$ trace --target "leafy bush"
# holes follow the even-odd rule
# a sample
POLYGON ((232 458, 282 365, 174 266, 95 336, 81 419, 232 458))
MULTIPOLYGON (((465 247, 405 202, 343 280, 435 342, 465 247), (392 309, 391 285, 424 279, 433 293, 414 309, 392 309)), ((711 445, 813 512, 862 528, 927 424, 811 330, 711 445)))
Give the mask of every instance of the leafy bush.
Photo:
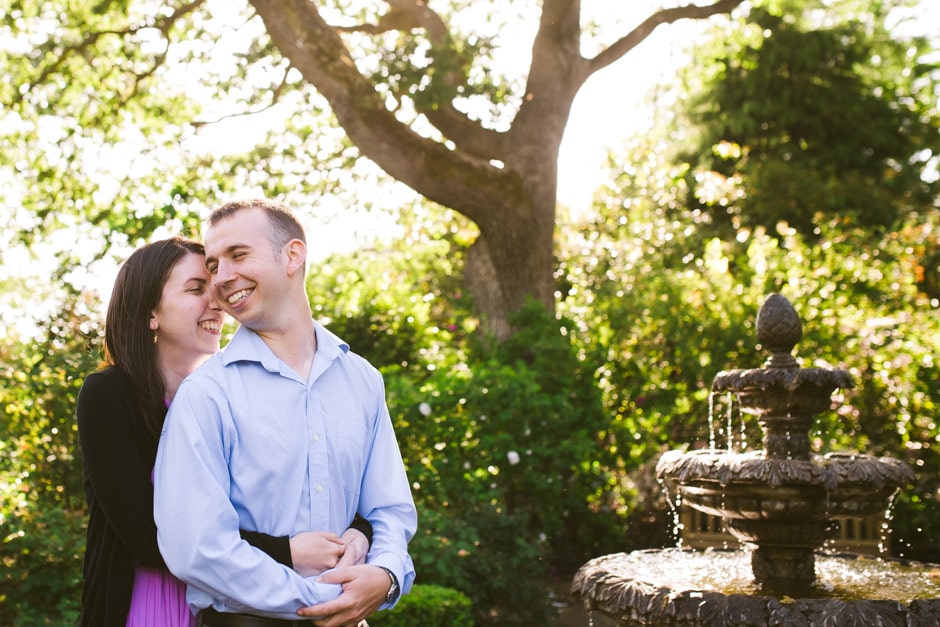
MULTIPOLYGON (((81 591, 81 565, 84 552, 84 533, 85 513, 81 511, 69 511, 61 507, 42 506, 22 501, 12 516, 6 511, 0 518, 0 573, 0 624, 26 627, 34 625, 74 625, 78 619, 81 591)), ((8 492, 2 495, 4 500, 17 498, 8 492)))
POLYGON ((85 517, 81 467, 74 414, 76 396, 85 375, 97 366, 97 351, 89 347, 82 331, 87 322, 80 302, 74 301, 45 324, 45 335, 33 343, 6 336, 0 348, 0 404, 4 409, 0 423, 0 586, 0 625, 74 624, 79 612, 85 517))
POLYGON ((415 585, 409 594, 404 596, 392 610, 379 612, 369 617, 368 622, 371 627, 411 627, 419 625, 423 627, 473 627, 472 605, 469 598, 456 590, 434 585, 415 585))
POLYGON ((533 302, 514 321, 521 332, 501 346, 476 345, 467 361, 446 370, 437 368, 422 385, 387 373, 388 398, 419 509, 419 531, 411 546, 413 556, 424 580, 458 589, 472 598, 478 622, 495 621, 501 624, 539 624, 548 616, 547 579, 560 570, 569 574, 594 553, 614 546, 620 529, 613 514, 604 514, 595 499, 606 486, 604 451, 598 436, 606 422, 592 378, 592 368, 581 362, 569 342, 567 329, 533 302), (584 529, 595 529, 597 534, 585 534, 584 529))
POLYGON ((476 320, 469 311, 470 303, 461 288, 461 244, 463 228, 457 225, 420 222, 420 210, 403 209, 406 216, 403 220, 410 226, 402 239, 392 244, 329 257, 308 276, 308 290, 314 315, 379 369, 394 368, 418 381, 436 368, 445 367, 460 355, 467 336, 476 328, 476 320))

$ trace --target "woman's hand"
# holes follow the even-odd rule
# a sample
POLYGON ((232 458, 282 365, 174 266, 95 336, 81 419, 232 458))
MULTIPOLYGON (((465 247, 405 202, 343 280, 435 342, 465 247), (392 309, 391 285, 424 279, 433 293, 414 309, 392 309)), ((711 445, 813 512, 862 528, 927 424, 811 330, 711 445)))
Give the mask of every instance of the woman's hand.
MULTIPOLYGON (((340 537, 333 533, 316 531, 306 531, 290 537, 290 547, 293 569, 299 574, 305 577, 318 575, 339 565, 347 549, 346 543, 340 537)), ((354 531, 360 536, 365 537, 360 532, 354 531)), ((344 535, 348 534, 349 530, 344 535)))

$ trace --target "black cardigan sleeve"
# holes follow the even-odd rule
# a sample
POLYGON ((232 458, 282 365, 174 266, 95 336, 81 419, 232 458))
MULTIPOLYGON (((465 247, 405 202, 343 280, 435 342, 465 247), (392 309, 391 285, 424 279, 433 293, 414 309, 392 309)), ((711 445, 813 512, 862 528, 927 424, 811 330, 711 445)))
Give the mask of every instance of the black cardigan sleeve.
POLYGON ((135 563, 150 567, 165 566, 157 545, 155 524, 153 518, 153 490, 151 475, 156 448, 155 438, 146 432, 134 389, 128 378, 118 369, 114 368, 87 376, 80 391, 77 406, 78 431, 85 471, 85 491, 89 507, 101 511, 120 542, 130 553, 135 563))
POLYGON ((367 539, 370 549, 372 544, 373 528, 370 522, 357 513, 350 525, 349 528, 357 530, 364 534, 367 539))
MULTIPOLYGON (((85 467, 85 492, 90 508, 100 509, 123 546, 127 548, 136 564, 149 567, 165 567, 158 548, 156 526, 153 519, 153 488, 151 476, 158 441, 146 431, 134 388, 127 376, 117 367, 87 376, 79 394, 76 414, 79 430, 79 439, 85 467)), ((242 538, 281 563, 291 567, 289 536, 272 536, 258 532, 242 531, 242 538)), ((365 520, 369 533, 358 527, 371 540, 371 525, 365 520)))
MULTIPOLYGON (((277 561, 289 567, 293 567, 292 559, 290 551, 289 536, 272 536, 258 532, 244 530, 240 530, 241 537, 252 545, 266 553, 277 561)), ((372 524, 357 513, 349 528, 355 529, 364 534, 368 541, 370 548, 372 541, 372 524)))

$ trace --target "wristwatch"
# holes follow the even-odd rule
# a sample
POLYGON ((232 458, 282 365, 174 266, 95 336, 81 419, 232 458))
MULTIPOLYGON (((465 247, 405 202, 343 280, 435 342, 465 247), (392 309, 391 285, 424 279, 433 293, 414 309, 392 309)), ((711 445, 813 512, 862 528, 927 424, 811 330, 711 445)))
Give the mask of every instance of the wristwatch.
POLYGON ((383 566, 378 566, 388 574, 391 583, 385 598, 385 603, 388 604, 396 600, 400 592, 399 584, 396 576, 391 570, 383 566))

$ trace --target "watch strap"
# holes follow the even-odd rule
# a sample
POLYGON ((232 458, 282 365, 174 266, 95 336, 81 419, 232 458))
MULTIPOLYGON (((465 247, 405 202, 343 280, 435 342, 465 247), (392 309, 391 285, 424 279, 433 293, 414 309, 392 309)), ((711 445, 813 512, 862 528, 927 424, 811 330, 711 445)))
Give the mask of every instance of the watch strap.
POLYGON ((378 566, 387 573, 390 579, 390 585, 385 598, 385 604, 391 603, 396 600, 400 592, 400 587, 396 576, 389 568, 382 566, 378 566))

